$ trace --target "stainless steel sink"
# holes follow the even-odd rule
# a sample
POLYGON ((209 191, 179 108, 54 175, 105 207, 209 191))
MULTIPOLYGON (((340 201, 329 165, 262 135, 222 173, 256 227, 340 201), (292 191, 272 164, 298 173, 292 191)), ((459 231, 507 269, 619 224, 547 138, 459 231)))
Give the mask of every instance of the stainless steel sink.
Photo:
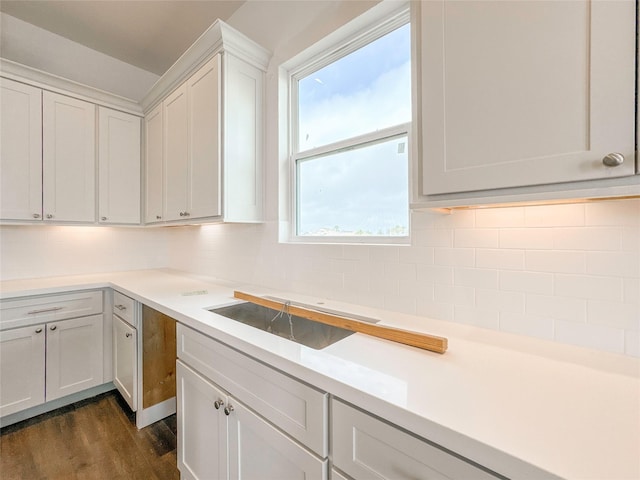
POLYGON ((235 305, 213 309, 209 311, 287 339, 315 349, 322 349, 354 333, 351 331, 317 322, 296 316, 290 316, 283 312, 251 303, 241 303, 235 305))

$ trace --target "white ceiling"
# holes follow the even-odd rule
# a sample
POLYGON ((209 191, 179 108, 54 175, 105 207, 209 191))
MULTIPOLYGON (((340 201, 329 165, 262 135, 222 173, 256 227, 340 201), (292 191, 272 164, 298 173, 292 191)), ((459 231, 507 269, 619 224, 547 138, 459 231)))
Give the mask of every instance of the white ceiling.
POLYGON ((226 21, 246 0, 33 0, 0 0, 0 11, 51 32, 157 75, 162 75, 197 38, 218 18, 226 21))

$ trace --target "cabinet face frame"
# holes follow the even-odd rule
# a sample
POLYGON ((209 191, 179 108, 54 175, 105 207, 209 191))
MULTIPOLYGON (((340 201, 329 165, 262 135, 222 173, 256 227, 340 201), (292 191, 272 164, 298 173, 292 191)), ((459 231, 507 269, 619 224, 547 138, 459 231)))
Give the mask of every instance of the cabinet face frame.
MULTIPOLYGON (((452 81, 446 74, 447 69, 462 78, 475 78, 461 70, 456 73, 455 59, 447 56, 449 44, 456 48, 456 40, 445 25, 449 18, 447 12, 451 5, 466 5, 459 2, 429 1, 413 5, 417 36, 417 64, 422 65, 413 76, 422 87, 416 103, 421 126, 418 130, 421 142, 417 166, 412 178, 419 184, 414 186, 414 198, 424 196, 436 199, 436 195, 517 187, 555 184, 600 179, 609 180, 634 175, 634 91, 635 2, 566 2, 571 6, 582 5, 589 11, 582 27, 587 29, 585 46, 589 56, 586 62, 590 69, 583 77, 590 98, 584 101, 587 109, 584 116, 586 145, 583 149, 570 148, 568 152, 552 148, 550 152, 529 158, 526 151, 521 150, 522 156, 496 161, 488 155, 484 163, 476 158, 470 158, 468 165, 451 165, 451 153, 447 147, 447 140, 460 143, 452 130, 456 124, 448 123, 453 115, 448 110, 461 95, 446 96, 452 81), (617 151, 624 154, 626 162, 618 167, 603 167, 602 156, 617 151)), ((540 72, 540 86, 555 78, 562 78, 567 75, 549 76, 547 72, 540 72)), ((481 128, 492 128, 491 113, 486 113, 481 128)), ((491 71, 498 79, 510 77, 497 71, 491 71)), ((495 142, 494 148, 499 152, 502 144, 495 142)), ((522 62, 529 61, 529 56, 522 54, 522 62)), ((516 48, 518 44, 515 40, 512 45, 504 48, 516 48)), ((553 122, 555 117, 550 116, 548 121, 553 122)), ((512 139, 505 137, 507 145, 512 139)))

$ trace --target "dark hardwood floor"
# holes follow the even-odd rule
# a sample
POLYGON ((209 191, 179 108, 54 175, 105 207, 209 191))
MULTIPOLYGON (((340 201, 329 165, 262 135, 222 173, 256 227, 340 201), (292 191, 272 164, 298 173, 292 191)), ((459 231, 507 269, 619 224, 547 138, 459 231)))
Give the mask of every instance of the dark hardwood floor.
POLYGON ((16 424, 0 429, 0 479, 5 480, 94 480, 110 479, 170 480, 179 479, 179 473, 176 467, 176 419, 175 415, 140 430, 136 429, 134 416, 117 392, 113 391, 16 424))

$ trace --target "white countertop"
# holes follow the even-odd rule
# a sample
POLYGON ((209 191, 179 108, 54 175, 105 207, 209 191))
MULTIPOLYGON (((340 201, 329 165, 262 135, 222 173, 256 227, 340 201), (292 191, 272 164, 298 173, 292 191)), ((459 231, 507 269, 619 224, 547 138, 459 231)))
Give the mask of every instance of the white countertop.
POLYGON ((449 337, 449 350, 441 355, 356 333, 322 350, 314 350, 209 312, 207 308, 233 303, 233 289, 239 289, 256 294, 267 294, 307 303, 320 300, 299 295, 198 277, 178 272, 153 270, 11 281, 0 282, 1 299, 93 288, 111 287, 200 331, 288 373, 508 477, 537 479, 541 478, 640 479, 640 359, 556 344, 550 342, 391 312, 380 311, 324 300, 323 307, 380 318, 382 324, 449 337))

